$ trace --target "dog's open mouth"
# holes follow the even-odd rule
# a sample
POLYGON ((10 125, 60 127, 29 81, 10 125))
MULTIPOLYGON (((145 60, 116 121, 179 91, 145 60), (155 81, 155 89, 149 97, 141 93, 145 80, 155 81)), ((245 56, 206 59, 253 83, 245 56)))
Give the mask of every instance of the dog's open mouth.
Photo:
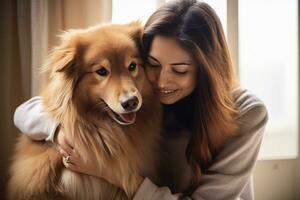
POLYGON ((136 117, 136 113, 134 112, 128 113, 118 114, 114 112, 111 110, 110 109, 109 115, 118 123, 122 125, 126 125, 133 124, 135 121, 136 117))
POLYGON ((134 123, 136 119, 136 110, 135 112, 123 113, 117 113, 112 110, 105 102, 106 101, 101 100, 100 103, 97 104, 98 108, 99 109, 104 111, 114 120, 118 123, 122 125, 129 125, 134 123))

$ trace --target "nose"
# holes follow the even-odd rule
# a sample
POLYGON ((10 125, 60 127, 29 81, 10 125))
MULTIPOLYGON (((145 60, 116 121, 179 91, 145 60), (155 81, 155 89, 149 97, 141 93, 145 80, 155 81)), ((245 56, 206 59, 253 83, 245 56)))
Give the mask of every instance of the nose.
POLYGON ((167 70, 162 69, 159 75, 158 80, 158 87, 160 88, 164 88, 168 82, 170 77, 169 76, 167 70))
POLYGON ((123 108, 127 111, 132 111, 136 109, 139 103, 138 98, 136 96, 132 96, 130 97, 126 97, 121 100, 121 104, 123 108))

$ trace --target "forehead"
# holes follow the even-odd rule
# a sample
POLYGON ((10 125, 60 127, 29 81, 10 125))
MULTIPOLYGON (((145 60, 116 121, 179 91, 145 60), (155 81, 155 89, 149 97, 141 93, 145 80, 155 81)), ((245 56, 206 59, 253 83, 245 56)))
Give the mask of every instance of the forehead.
POLYGON ((130 36, 123 33, 119 33, 115 31, 107 32, 101 31, 97 31, 99 32, 95 32, 87 34, 83 38, 84 49, 83 58, 84 62, 91 62, 103 59, 115 60, 124 59, 128 57, 135 57, 139 56, 138 48, 135 43, 130 37, 130 36))
POLYGON ((191 53, 182 48, 180 44, 175 38, 164 36, 155 36, 152 41, 152 42, 149 54, 157 59, 161 61, 170 61, 170 62, 178 59, 181 60, 188 61, 192 61, 192 58, 191 53))

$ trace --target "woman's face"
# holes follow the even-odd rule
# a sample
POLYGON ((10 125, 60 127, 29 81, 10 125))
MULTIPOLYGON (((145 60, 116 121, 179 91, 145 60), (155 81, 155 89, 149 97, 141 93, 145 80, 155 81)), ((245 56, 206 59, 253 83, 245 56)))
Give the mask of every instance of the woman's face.
POLYGON ((151 83, 155 89, 159 94, 160 101, 164 104, 172 104, 182 99, 192 93, 196 85, 196 76, 197 68, 193 58, 191 54, 182 48, 178 42, 174 38, 162 36, 155 36, 152 42, 148 57, 146 68, 146 72, 149 79, 151 83))

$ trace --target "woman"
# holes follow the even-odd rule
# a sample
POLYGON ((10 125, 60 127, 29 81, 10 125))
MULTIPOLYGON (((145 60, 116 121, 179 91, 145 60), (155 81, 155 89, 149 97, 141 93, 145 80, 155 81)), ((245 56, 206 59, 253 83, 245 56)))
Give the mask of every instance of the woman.
MULTIPOLYGON (((263 103, 249 92, 238 87, 235 81, 234 72, 221 24, 219 19, 211 7, 195 0, 170 1, 154 13, 149 19, 144 28, 143 43, 146 65, 145 69, 149 79, 154 88, 159 94, 160 100, 164 107, 164 140, 163 149, 167 154, 161 168, 161 181, 158 186, 145 176, 135 195, 134 199, 177 199, 181 198, 204 199, 253 199, 251 184, 251 176, 257 157, 267 119, 267 112, 263 103)), ((56 123, 47 118, 43 110, 40 97, 34 97, 17 108, 15 115, 15 125, 29 136, 37 140, 45 139, 53 141, 54 136, 60 147, 60 152, 64 157, 63 162, 66 167, 75 171, 105 178, 105 174, 95 174, 96 170, 84 165, 81 159, 72 148, 72 141, 66 141, 63 130, 59 130, 56 123)))

